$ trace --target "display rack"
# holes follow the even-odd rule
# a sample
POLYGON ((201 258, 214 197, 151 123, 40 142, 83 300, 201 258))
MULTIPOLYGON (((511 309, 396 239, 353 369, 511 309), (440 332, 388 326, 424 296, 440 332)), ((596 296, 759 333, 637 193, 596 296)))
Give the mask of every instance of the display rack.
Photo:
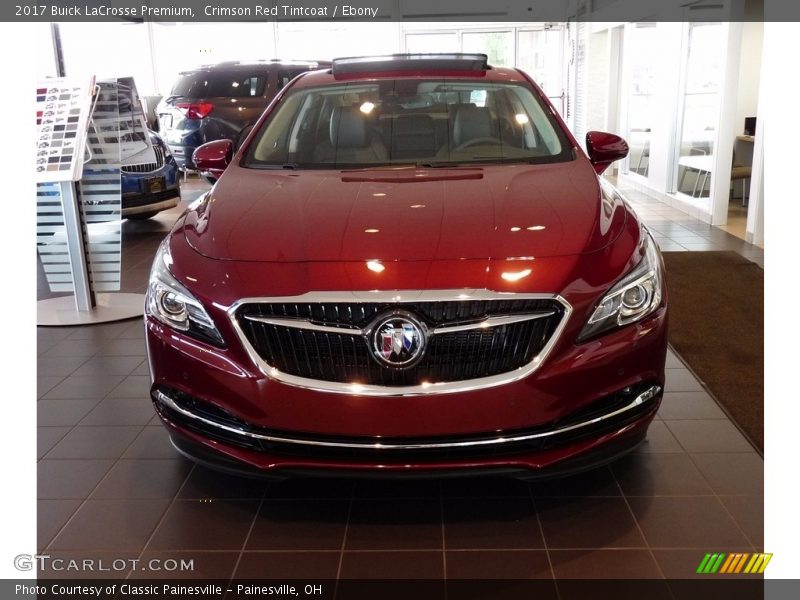
POLYGON ((145 295, 121 292, 121 195, 120 166, 123 155, 139 152, 145 157, 151 144, 145 128, 143 136, 136 130, 141 110, 132 79, 103 81, 50 78, 36 87, 37 132, 35 170, 37 186, 37 247, 44 274, 51 292, 66 294, 38 301, 37 306, 37 324, 43 326, 59 326, 98 323, 127 319, 142 315, 145 295))

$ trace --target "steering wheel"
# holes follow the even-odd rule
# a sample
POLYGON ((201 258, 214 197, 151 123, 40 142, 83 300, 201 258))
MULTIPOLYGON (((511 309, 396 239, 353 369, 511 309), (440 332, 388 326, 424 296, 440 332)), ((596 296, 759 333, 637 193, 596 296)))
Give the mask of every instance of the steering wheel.
POLYGON ((482 137, 468 140, 464 142, 452 150, 455 152, 463 150, 475 145, 484 144, 500 145, 503 143, 500 139, 493 137, 482 137))

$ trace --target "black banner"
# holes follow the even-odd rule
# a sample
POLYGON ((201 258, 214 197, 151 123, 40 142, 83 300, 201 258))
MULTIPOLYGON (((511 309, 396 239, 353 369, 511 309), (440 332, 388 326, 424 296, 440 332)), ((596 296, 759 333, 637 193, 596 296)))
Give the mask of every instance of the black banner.
POLYGON ((763 580, 758 576, 710 576, 691 580, 601 580, 593 579, 577 580, 284 580, 136 580, 132 579, 104 580, 77 579, 3 580, 0 586, 0 596, 5 600, 17 599, 108 600, 130 599, 255 600, 263 598, 333 600, 513 600, 619 600, 624 599, 671 600, 753 600, 767 598, 800 598, 800 582, 793 580, 763 580))
POLYGON ((540 22, 588 21, 601 22, 665 21, 800 21, 800 1, 772 2, 766 7, 758 1, 730 0, 391 0, 278 0, 217 0, 50 0, 41 2, 19 1, 0 4, 0 21, 31 21, 58 22, 76 21, 96 22, 126 20, 131 21, 203 22, 280 21, 409 21, 540 22))

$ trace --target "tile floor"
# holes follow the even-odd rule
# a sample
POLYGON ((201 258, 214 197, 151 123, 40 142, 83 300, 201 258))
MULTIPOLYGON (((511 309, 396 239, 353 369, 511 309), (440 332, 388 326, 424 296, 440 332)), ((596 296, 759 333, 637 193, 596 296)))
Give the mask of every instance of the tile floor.
MULTIPOLYGON (((38 548, 60 558, 194 558, 193 578, 266 577, 336 579, 369 577, 416 578, 689 578, 706 551, 754 551, 763 547, 763 461, 675 353, 669 352, 665 399, 644 445, 617 463, 578 477, 532 484, 502 479, 397 481, 299 480, 270 484, 220 475, 189 463, 175 452, 153 414, 148 397, 148 374, 140 320, 87 327, 38 329, 38 548)), ((733 249, 763 266, 763 251, 633 191, 628 198, 655 233, 663 250, 733 249)), ((124 290, 142 291, 153 250, 179 211, 170 211, 147 223, 124 224, 124 290)), ((190 178, 183 197, 191 201, 205 185, 190 178)), ((135 576, 160 577, 160 572, 136 572, 135 576)), ((45 569, 41 575, 65 576, 45 569)), ((40 298, 49 295, 40 282, 40 298)))

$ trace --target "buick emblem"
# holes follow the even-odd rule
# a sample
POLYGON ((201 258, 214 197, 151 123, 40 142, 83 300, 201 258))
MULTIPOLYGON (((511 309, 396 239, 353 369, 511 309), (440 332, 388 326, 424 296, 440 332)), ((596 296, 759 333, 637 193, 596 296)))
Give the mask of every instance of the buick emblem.
POLYGON ((426 343, 425 327, 412 315, 403 311, 380 317, 370 329, 371 345, 372 354, 378 363, 388 367, 399 368, 406 368, 414 365, 422 358, 426 343))

